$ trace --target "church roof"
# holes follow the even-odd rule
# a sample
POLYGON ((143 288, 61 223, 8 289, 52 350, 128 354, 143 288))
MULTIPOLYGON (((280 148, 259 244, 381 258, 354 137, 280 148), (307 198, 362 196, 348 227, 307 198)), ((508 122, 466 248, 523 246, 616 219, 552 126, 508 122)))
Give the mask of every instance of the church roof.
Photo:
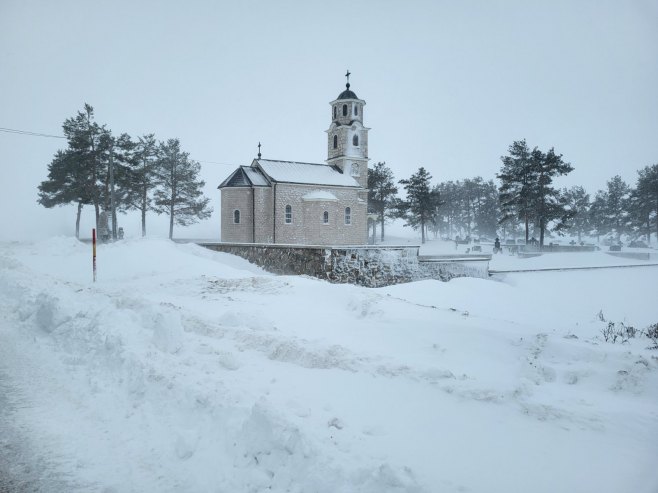
POLYGON ((271 186, 267 179, 259 169, 248 166, 241 166, 236 170, 225 180, 217 188, 234 187, 268 186, 271 186))
POLYGON ((323 185, 347 187, 360 187, 359 183, 351 176, 341 173, 336 167, 325 164, 306 163, 300 162, 257 159, 255 161, 260 167, 268 178, 276 182, 323 185))
POLYGON ((338 96, 337 100, 354 99, 358 99, 357 95, 352 91, 349 88, 344 91, 338 96))

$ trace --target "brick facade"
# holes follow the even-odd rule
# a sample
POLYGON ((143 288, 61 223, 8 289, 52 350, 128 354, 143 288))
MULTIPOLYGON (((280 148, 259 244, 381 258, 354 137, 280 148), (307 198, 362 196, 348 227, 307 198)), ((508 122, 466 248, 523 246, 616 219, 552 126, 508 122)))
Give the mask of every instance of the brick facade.
POLYGON ((367 244, 366 203, 358 199, 358 194, 354 189, 335 187, 321 187, 310 185, 286 184, 276 184, 276 216, 275 220, 276 234, 275 243, 292 244, 356 245, 367 244), (304 196, 316 190, 327 191, 336 197, 338 201, 314 200, 303 200, 304 196), (285 205, 290 205, 292 209, 292 224, 285 223, 285 205), (351 224, 345 224, 345 210, 348 206, 351 210, 350 219, 351 224), (325 225, 323 215, 324 211, 328 212, 329 222, 325 225))
POLYGON ((249 188, 227 188, 222 190, 221 205, 221 225, 222 241, 231 242, 248 243, 254 241, 253 234, 253 210, 252 205, 253 189, 249 188), (240 224, 234 223, 234 210, 240 210, 240 224))

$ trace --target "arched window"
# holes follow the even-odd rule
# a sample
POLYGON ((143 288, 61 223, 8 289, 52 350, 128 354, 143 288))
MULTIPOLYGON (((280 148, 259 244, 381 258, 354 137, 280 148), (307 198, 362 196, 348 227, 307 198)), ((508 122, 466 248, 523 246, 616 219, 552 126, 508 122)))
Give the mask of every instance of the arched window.
POLYGON ((233 223, 236 224, 240 224, 240 210, 235 209, 233 213, 233 223))
POLYGON ((344 104, 342 110, 343 116, 347 116, 347 106, 348 105, 344 104))
POLYGON ((333 118, 336 119, 337 115, 337 106, 334 106, 333 109, 333 118))
POLYGON ((292 222, 292 209, 291 205, 286 205, 285 210, 285 223, 287 224, 291 224, 292 222))
POLYGON ((351 223, 351 209, 350 207, 346 207, 345 210, 345 223, 346 225, 350 225, 351 223))
POLYGON ((329 215, 328 211, 324 211, 323 216, 323 223, 325 224, 329 224, 329 215))
POLYGON ((358 105, 354 105, 354 115, 357 116, 358 114, 358 105))
POLYGON ((353 137, 353 146, 358 146, 359 144, 359 139, 357 134, 356 133, 353 137))
POLYGON ((335 150, 338 146, 337 135, 334 135, 333 140, 333 147, 335 150))

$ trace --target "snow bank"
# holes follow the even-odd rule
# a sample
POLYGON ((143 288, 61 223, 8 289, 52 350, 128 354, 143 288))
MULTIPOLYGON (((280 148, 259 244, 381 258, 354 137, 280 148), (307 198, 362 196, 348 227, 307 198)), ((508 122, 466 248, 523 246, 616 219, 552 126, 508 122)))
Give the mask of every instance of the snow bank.
POLYGON ((605 343, 600 333, 609 320, 643 327, 658 320, 654 291, 655 272, 649 268, 507 275, 503 281, 462 278, 445 283, 428 281, 375 289, 325 283, 315 279, 269 275, 234 257, 160 240, 127 241, 99 247, 99 282, 91 283, 90 248, 71 239, 57 238, 37 244, 0 244, 0 384, 7 407, 0 420, 3 451, 0 473, 17 475, 42 491, 350 491, 369 492, 450 491, 536 491, 653 492, 658 486, 654 460, 658 453, 658 356, 643 337, 620 344, 605 343))

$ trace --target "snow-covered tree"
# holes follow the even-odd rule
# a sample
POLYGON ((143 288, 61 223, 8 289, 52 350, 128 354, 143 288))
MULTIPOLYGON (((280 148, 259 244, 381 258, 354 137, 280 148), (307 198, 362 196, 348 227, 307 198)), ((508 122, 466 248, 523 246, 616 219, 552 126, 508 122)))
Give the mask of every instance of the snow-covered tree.
POLYGON ((206 182, 198 179, 201 164, 190 159, 188 153, 181 151, 179 139, 170 139, 166 142, 161 142, 159 148, 159 158, 157 174, 159 183, 154 195, 156 211, 165 213, 169 215, 169 238, 172 239, 174 224, 185 226, 192 224, 200 220, 210 217, 213 209, 208 206, 209 198, 203 197, 202 189, 206 182))
POLYGON ((410 226, 414 229, 420 229, 422 242, 424 245, 426 234, 426 227, 436 215, 439 207, 441 203, 438 191, 431 189, 430 184, 431 174, 422 167, 408 179, 399 180, 399 183, 403 185, 406 192, 406 199, 399 202, 399 215, 404 218, 406 222, 405 226, 410 226))
POLYGON ((111 138, 108 130, 94 121, 94 110, 89 104, 85 104, 83 111, 79 111, 76 116, 66 119, 63 124, 63 131, 68 143, 67 149, 57 153, 49 166, 49 176, 39 187, 39 203, 47 207, 69 203, 77 203, 76 234, 79 234, 80 214, 84 205, 89 204, 94 205, 97 229, 100 210, 107 198, 106 187, 108 172, 108 161, 106 157, 111 144, 111 138))
POLYGON ((555 153, 553 147, 545 154, 536 147, 531 154, 531 164, 537 181, 533 188, 532 205, 533 214, 535 219, 535 225, 539 230, 539 244, 541 248, 544 244, 545 232, 549 229, 549 225, 553 222, 552 228, 559 231, 565 228, 568 220, 572 212, 568 208, 565 197, 561 196, 559 190, 552 186, 553 179, 558 176, 566 175, 574 170, 571 164, 563 161, 562 156, 555 153))
POLYGON ((589 195, 582 186, 575 186, 568 189, 563 189, 562 194, 565 200, 566 206, 570 212, 567 227, 577 234, 579 243, 582 241, 582 235, 587 233, 590 229, 590 200, 589 195))
POLYGON ((520 220, 524 223, 525 230, 525 241, 529 241, 529 227, 530 221, 533 216, 533 203, 536 181, 536 171, 531 160, 531 152, 525 140, 512 142, 508 149, 508 155, 500 157, 503 164, 497 177, 501 182, 500 191, 501 223, 520 220))
POLYGON ((636 187, 631 193, 629 204, 631 223, 636 229, 646 235, 647 243, 651 244, 651 232, 654 231, 658 238, 658 164, 646 167, 638 171, 638 177, 636 187))
POLYGON ((127 163, 128 167, 127 180, 125 184, 126 194, 125 201, 128 208, 138 210, 141 215, 141 224, 142 236, 146 236, 146 212, 157 210, 153 202, 153 193, 158 183, 159 147, 154 134, 147 134, 138 138, 132 145, 127 163))
POLYGON ((377 215, 381 226, 381 239, 383 242, 385 235, 385 219, 390 216, 394 210, 396 203, 395 199, 398 192, 391 169, 387 167, 385 162, 378 162, 373 167, 368 169, 368 204, 377 215))
POLYGON ((84 205, 91 203, 91 199, 87 194, 86 177, 73 152, 68 150, 58 150, 54 158, 48 166, 48 178, 38 186, 38 203, 47 208, 66 205, 73 203, 77 205, 76 223, 75 230, 76 238, 79 238, 80 217, 84 205))
POLYGON ((606 201, 604 212, 605 223, 609 232, 614 232, 618 241, 619 241, 629 225, 629 211, 628 211, 630 195, 630 188, 620 176, 616 175, 607 182, 606 201))

